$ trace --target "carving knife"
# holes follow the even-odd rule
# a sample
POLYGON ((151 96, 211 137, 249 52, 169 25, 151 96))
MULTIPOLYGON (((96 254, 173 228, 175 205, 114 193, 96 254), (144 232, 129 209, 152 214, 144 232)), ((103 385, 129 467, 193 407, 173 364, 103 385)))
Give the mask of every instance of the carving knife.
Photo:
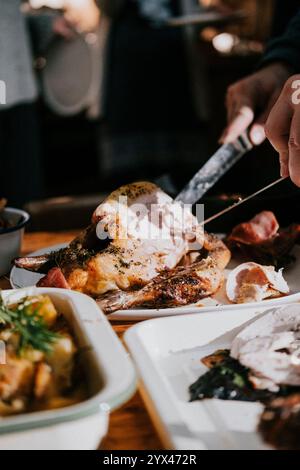
POLYGON ((176 198, 176 200, 185 204, 196 204, 206 192, 215 185, 216 182, 236 163, 240 160, 243 155, 253 148, 253 145, 250 141, 246 132, 240 136, 232 143, 223 145, 205 164, 195 175, 183 190, 179 194, 176 198))

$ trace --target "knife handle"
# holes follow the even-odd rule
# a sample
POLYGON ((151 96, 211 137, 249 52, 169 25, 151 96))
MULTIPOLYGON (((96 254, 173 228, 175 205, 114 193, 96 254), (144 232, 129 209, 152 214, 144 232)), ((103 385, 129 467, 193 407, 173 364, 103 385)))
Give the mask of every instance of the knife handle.
POLYGON ((246 130, 238 137, 234 144, 241 152, 245 152, 249 151, 254 147, 249 137, 249 130, 246 130))

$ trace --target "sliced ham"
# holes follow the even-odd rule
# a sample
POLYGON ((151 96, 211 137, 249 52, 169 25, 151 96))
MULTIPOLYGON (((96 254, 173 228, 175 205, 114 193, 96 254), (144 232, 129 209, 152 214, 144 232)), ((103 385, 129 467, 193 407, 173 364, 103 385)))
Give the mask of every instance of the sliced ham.
POLYGON ((295 259, 291 253, 295 245, 300 239, 300 224, 293 224, 286 228, 282 229, 278 227, 278 223, 274 214, 268 211, 264 211, 259 214, 249 221, 236 226, 226 240, 226 244, 231 251, 241 259, 245 261, 253 261, 265 265, 272 265, 279 268, 288 266, 295 259))
POLYGON ((70 289, 70 287, 65 277, 60 268, 56 267, 55 267, 51 269, 50 270, 47 275, 42 278, 37 284, 38 287, 52 287, 59 288, 70 289))
POLYGON ((248 262, 240 265, 230 272, 226 284, 226 293, 229 300, 234 303, 258 302, 264 299, 274 297, 278 297, 289 293, 289 289, 288 285, 284 279, 282 274, 282 270, 276 272, 274 266, 263 266, 253 262, 248 262))
POLYGON ((272 212, 268 211, 263 211, 257 215, 252 219, 248 222, 242 223, 235 227, 232 232, 228 238, 229 240, 238 242, 246 244, 259 244, 267 241, 273 238, 277 233, 279 229, 279 225, 277 220, 275 216, 272 212))

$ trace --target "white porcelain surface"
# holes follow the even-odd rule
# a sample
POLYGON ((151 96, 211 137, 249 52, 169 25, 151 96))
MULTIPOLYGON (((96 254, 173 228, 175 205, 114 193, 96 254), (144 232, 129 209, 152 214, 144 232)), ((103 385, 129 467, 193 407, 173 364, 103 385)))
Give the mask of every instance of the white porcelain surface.
POLYGON ((12 302, 25 296, 37 293, 49 295, 59 311, 63 313, 72 327, 77 340, 77 344, 82 350, 80 357, 86 374, 90 393, 90 398, 78 404, 60 409, 23 414, 10 417, 0 418, 0 449, 95 449, 107 431, 109 412, 127 401, 135 391, 136 383, 134 367, 127 353, 111 327, 105 316, 99 309, 94 301, 89 297, 79 293, 62 289, 55 289, 30 287, 29 288, 3 292, 4 297, 12 302))
POLYGON ((267 449, 255 430, 262 409, 262 404, 219 400, 209 400, 189 402, 188 387, 202 374, 207 370, 199 360, 206 355, 223 348, 229 348, 234 337, 244 326, 256 316, 258 310, 252 309, 242 311, 235 309, 222 316, 216 313, 149 320, 132 327, 125 335, 125 341, 136 364, 141 381, 142 391, 146 404, 166 447, 179 450, 190 449, 267 449))
MULTIPOLYGON (((44 275, 28 271, 15 267, 13 267, 10 274, 10 282, 12 287, 16 289, 21 288, 29 287, 31 286, 35 286, 37 283, 44 275)), ((67 244, 59 244, 46 248, 38 250, 30 254, 29 256, 37 256, 42 255, 48 253, 52 251, 57 251, 67 246, 67 244)))
POLYGON ((109 421, 109 413, 99 412, 91 416, 75 421, 34 430, 15 433, 9 433, 5 435, 0 435, 0 450, 96 450, 107 433, 109 421))

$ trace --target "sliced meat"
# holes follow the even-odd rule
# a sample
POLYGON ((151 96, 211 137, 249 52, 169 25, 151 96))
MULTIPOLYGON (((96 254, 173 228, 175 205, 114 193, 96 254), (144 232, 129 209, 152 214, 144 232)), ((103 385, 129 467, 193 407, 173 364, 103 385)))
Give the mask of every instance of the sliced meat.
POLYGON ((263 211, 257 215, 252 219, 248 222, 242 223, 235 227, 230 235, 229 234, 228 240, 239 242, 246 244, 259 244, 265 242, 269 240, 276 235, 279 229, 279 225, 277 220, 275 216, 272 212, 268 211, 263 211))
POLYGON ((275 237, 261 245, 261 249, 266 253, 268 253, 274 258, 282 258, 288 255, 295 245, 299 240, 300 234, 300 224, 293 224, 288 227, 284 229, 282 229, 277 233, 275 237))
POLYGON ((289 287, 282 275, 282 270, 276 272, 274 266, 263 266, 252 262, 248 262, 240 265, 229 273, 226 284, 226 293, 229 300, 234 303, 258 302, 268 298, 281 296, 289 293, 289 287))
POLYGON ((251 376, 260 380, 253 380, 258 387, 260 382, 265 389, 265 385, 268 381, 268 389, 277 392, 280 385, 300 386, 300 311, 298 303, 290 305, 273 310, 254 321, 237 335, 233 341, 231 347, 231 356, 236 359, 243 365, 251 370, 251 376))
POLYGON ((46 276, 41 279, 40 280, 37 284, 38 287, 54 287, 59 288, 70 289, 70 287, 65 277, 60 268, 56 267, 51 269, 46 276))
POLYGON ((268 265, 272 265, 278 268, 288 266, 294 259, 290 252, 299 240, 300 236, 300 224, 294 224, 284 229, 278 229, 278 223, 275 216, 272 212, 262 212, 250 221, 246 223, 241 224, 234 228, 230 235, 226 238, 226 243, 232 253, 245 261, 254 261, 261 264, 268 265))

